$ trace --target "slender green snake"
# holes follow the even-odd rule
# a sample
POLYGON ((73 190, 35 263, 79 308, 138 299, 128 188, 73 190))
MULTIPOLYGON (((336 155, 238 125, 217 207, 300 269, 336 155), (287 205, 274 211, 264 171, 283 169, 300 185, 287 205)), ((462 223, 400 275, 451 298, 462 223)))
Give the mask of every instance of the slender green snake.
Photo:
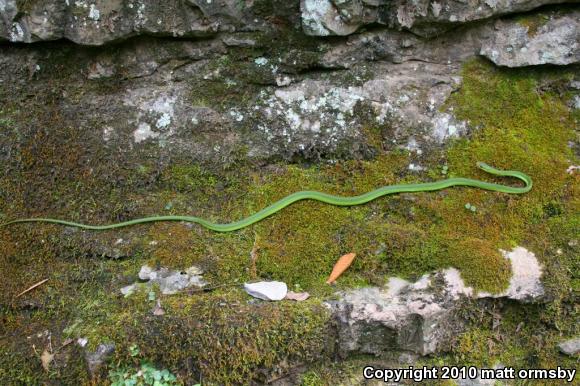
POLYGON ((513 187, 466 178, 450 178, 434 182, 412 184, 384 186, 364 194, 350 197, 337 196, 315 191, 300 191, 289 195, 250 216, 235 222, 224 224, 217 224, 201 218, 192 216, 157 216, 141 218, 109 225, 90 225, 49 218, 33 218, 19 219, 3 223, 0 227, 18 223, 40 222, 57 224, 91 230, 107 230, 145 223, 165 221, 180 221, 197 223, 208 229, 219 232, 230 232, 244 228, 272 215, 295 202, 310 199, 337 206, 352 206, 364 204, 386 195, 407 192, 414 192, 435 191, 454 186, 466 186, 512 194, 520 194, 528 192, 532 187, 532 181, 530 177, 522 172, 496 169, 482 162, 478 162, 477 166, 486 172, 494 175, 518 178, 525 183, 525 187, 513 187))

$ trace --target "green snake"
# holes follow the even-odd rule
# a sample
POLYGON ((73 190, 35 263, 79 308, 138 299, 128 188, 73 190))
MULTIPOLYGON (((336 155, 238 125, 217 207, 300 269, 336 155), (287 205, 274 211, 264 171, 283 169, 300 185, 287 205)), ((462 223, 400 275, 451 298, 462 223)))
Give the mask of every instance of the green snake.
POLYGON ((399 185, 384 186, 364 194, 350 197, 342 197, 315 191, 300 191, 289 195, 261 210, 241 220, 235 222, 224 224, 213 223, 202 218, 191 216, 157 216, 141 218, 109 225, 90 225, 49 218, 29 218, 13 220, 3 224, 0 227, 18 223, 40 222, 57 224, 91 230, 107 230, 139 224, 164 221, 179 221, 197 223, 208 229, 219 232, 229 232, 241 229, 251 225, 269 216, 298 201, 305 200, 314 200, 337 206, 352 206, 364 204, 386 195, 405 192, 409 193, 439 190, 454 186, 466 186, 512 194, 520 194, 528 192, 532 187, 532 181, 529 176, 519 171, 501 170, 492 167, 482 162, 478 162, 477 166, 486 172, 498 176, 516 177, 525 183, 525 187, 513 187, 466 178, 450 178, 433 182, 399 185))

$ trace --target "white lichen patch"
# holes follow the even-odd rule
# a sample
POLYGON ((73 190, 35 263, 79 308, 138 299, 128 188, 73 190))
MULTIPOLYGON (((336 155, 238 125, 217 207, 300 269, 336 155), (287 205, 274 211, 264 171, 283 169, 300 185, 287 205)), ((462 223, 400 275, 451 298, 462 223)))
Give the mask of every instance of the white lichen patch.
POLYGON ((231 111, 230 109, 229 115, 237 122, 242 122, 244 119, 244 115, 237 110, 233 109, 231 111))
POLYGON ((100 11, 96 8, 95 4, 91 4, 89 10, 88 18, 93 19, 91 20, 98 21, 100 18, 100 11))
MULTIPOLYGON (((356 122, 354 115, 354 107, 356 103, 365 99, 361 92, 360 88, 351 87, 347 88, 331 87, 321 82, 314 82, 277 90, 271 95, 262 95, 259 104, 263 108, 258 108, 259 113, 264 115, 266 119, 276 122, 283 122, 283 127, 275 134, 281 136, 288 144, 301 134, 310 133, 325 146, 333 146, 356 122)), ((275 137, 269 125, 262 124, 257 127, 270 138, 275 137)), ((297 143, 299 150, 303 144, 297 143)))
POLYGON ((158 129, 166 127, 170 125, 171 123, 171 117, 167 112, 163 112, 161 116, 158 119, 155 124, 158 129))
POLYGON ((137 107, 137 129, 134 133, 135 142, 140 142, 148 138, 167 137, 173 135, 173 118, 175 114, 175 110, 174 105, 177 98, 171 95, 162 94, 152 99, 148 96, 142 96, 140 92, 135 95, 129 95, 124 101, 126 105, 137 107))
POLYGON ((302 21, 304 30, 311 35, 318 36, 326 36, 331 34, 331 31, 324 25, 324 20, 329 13, 332 13, 333 9, 331 2, 327 0, 304 0, 302 8, 302 21))
POLYGON ((153 138, 157 138, 159 135, 159 133, 153 131, 148 123, 142 122, 138 125, 137 131, 136 129, 133 134, 134 136, 134 142, 139 143, 148 139, 153 138))
POLYGON ((20 23, 16 22, 14 23, 13 23, 11 28, 10 31, 10 41, 13 42, 23 42, 25 36, 24 31, 20 23))
POLYGON ((414 163, 410 163, 408 166, 408 170, 412 171, 416 171, 416 172, 425 170, 425 168, 420 165, 414 163))
POLYGON ((466 128, 466 122, 456 120, 451 114, 447 113, 441 113, 437 112, 433 120, 433 137, 440 142, 453 137, 457 137, 461 134, 465 132, 466 128))
POLYGON ((254 63, 259 66, 264 66, 268 64, 268 59, 263 57, 259 57, 254 60, 254 63))

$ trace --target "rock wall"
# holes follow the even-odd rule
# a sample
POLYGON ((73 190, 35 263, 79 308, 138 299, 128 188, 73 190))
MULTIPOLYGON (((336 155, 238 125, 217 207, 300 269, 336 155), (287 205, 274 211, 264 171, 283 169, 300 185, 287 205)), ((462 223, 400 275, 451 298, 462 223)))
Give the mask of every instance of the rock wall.
POLYGON ((89 136, 96 147, 111 147, 134 154, 150 142, 162 145, 160 151, 187 154, 201 161, 228 162, 234 155, 262 159, 315 159, 341 157, 372 157, 373 151, 364 130, 370 126, 382 127, 390 139, 384 146, 416 146, 416 142, 436 143, 462 133, 465 125, 440 109, 444 101, 460 84, 459 68, 464 61, 480 55, 501 66, 516 67, 546 64, 567 65, 579 62, 579 10, 573 6, 557 6, 519 16, 513 13, 532 10, 553 1, 452 2, 443 6, 439 2, 321 1, 284 2, 254 1, 242 3, 195 1, 155 2, 141 1, 27 1, 3 0, 0 4, 0 39, 5 39, 0 60, 2 88, 11 95, 31 93, 41 97, 50 93, 56 81, 64 88, 58 99, 58 110, 89 136), (420 27, 438 33, 420 34, 414 29, 420 27), (109 90, 104 94, 98 89, 105 83, 109 90), (329 39, 330 34, 350 36, 329 39), (18 43, 38 43, 29 46, 18 43))
MULTIPOLYGON (((303 181, 324 191, 350 180, 335 193, 365 192, 378 184, 441 179, 448 173, 446 148, 452 143, 466 143, 480 127, 455 112, 449 100, 462 89, 464 69, 478 60, 493 70, 519 68, 516 79, 549 70, 553 80, 537 82, 537 88, 526 92, 551 94, 533 103, 551 105, 566 126, 580 105, 580 6, 576 0, 466 0, 462 1, 400 0, 166 0, 0 0, 0 219, 33 216, 52 216, 94 223, 115 222, 158 213, 194 213, 234 221, 302 187, 303 181), (312 173, 293 164, 328 167, 312 173), (340 161, 354 162, 340 169, 340 161)), ((114 352, 118 364, 137 360, 125 357, 127 335, 139 342, 150 357, 181 370, 186 380, 197 383, 192 374, 209 374, 209 384, 241 383, 254 378, 270 382, 300 366, 326 357, 394 353, 413 357, 445 352, 465 327, 463 301, 470 295, 474 306, 484 309, 497 297, 508 306, 534 300, 529 309, 542 313, 543 302, 550 303, 550 312, 567 302, 545 296, 540 276, 569 277, 572 269, 549 262, 577 249, 577 241, 563 231, 564 241, 538 240, 525 232, 559 229, 560 223, 545 224, 562 213, 573 198, 574 156, 579 145, 561 140, 565 133, 523 139, 517 146, 537 148, 538 137, 552 139, 534 173, 550 183, 538 183, 538 194, 518 207, 518 202, 490 195, 458 196, 471 202, 446 200, 446 192, 429 200, 404 196, 387 204, 348 214, 341 212, 290 213, 289 219, 225 240, 193 227, 130 228, 119 233, 93 233, 61 228, 26 228, 22 233, 0 230, 0 274, 16 278, 0 290, 0 309, 12 315, 0 321, 0 336, 15 350, 51 336, 47 331, 37 335, 36 327, 79 332, 91 374, 114 352), (359 238, 368 259, 357 279, 376 286, 362 289, 344 288, 338 297, 328 301, 330 289, 313 286, 311 302, 295 306, 253 303, 235 293, 210 292, 224 284, 212 282, 206 298, 184 293, 163 300, 167 318, 152 316, 144 299, 125 300, 102 295, 105 287, 113 293, 138 279, 127 274, 139 259, 155 255, 176 272, 200 262, 210 280, 255 279, 256 273, 279 280, 292 269, 293 280, 311 267, 317 276, 347 239, 355 246, 359 238), (405 267, 377 261, 391 245, 430 259, 459 240, 469 236, 468 246, 490 245, 475 254, 474 272, 498 249, 501 231, 510 242, 538 242, 543 267, 522 248, 514 249, 511 270, 503 260, 493 267, 501 278, 514 273, 510 287, 498 294, 478 293, 464 285, 454 267, 416 278, 416 283, 392 277, 388 286, 379 286, 383 273, 405 267), (40 301, 13 305, 13 297, 29 282, 40 263, 46 275, 62 275, 66 288, 56 289, 40 301), (448 236, 432 229, 449 220, 469 222, 470 227, 448 236), (231 341, 239 359, 226 374, 218 368, 232 357, 223 340, 231 341), (91 320, 93 300, 106 314, 91 320), (43 312, 58 302, 73 311, 43 312), (312 256, 295 246, 302 242, 315 248, 312 256), (465 209, 472 218, 451 217, 450 213, 465 209), (39 307, 47 319, 27 319, 39 307), (76 295, 85 283, 97 293, 76 295), (315 269, 303 262, 324 255, 315 269), (337 223, 318 240, 316 231, 337 223), (106 333, 116 336, 113 345, 102 340, 106 333), (127 309, 135 312, 135 322, 127 323, 127 309), (301 341, 307 329, 315 345, 301 341), (413 242, 439 236, 433 244, 413 242), (259 347, 245 346, 258 335, 259 347), (522 214, 530 224, 511 221, 522 214), (212 320, 213 325, 197 320, 199 314, 212 320), (184 346, 174 351, 176 335, 184 346), (11 322, 23 327, 8 333, 11 322), (277 259, 298 252, 280 264, 277 259), (246 327, 259 323, 258 333, 246 327), (328 343, 329 330, 337 340, 328 343)), ((527 100, 511 108, 536 126, 547 127, 543 117, 527 117, 527 100)), ((37 357, 26 352, 5 357, 35 369, 37 357)), ((435 260, 418 268, 421 275, 439 266, 435 260)), ((37 368, 33 380, 52 376, 37 368)), ((497 145, 499 153, 515 143, 506 141, 497 145)), ((526 161, 519 147, 514 152, 520 163, 526 161)), ((58 371, 68 372, 57 354, 58 371)), ((9 374, 11 366, 0 367, 0 375, 9 374)), ((506 84, 496 80, 494 87, 501 90, 506 84)), ((490 157, 488 148, 473 148, 490 157)))

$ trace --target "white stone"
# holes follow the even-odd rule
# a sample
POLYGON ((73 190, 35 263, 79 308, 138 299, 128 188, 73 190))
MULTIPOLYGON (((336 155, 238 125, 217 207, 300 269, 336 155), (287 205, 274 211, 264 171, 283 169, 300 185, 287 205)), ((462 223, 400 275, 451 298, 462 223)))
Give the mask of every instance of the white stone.
POLYGON ((559 350, 563 353, 567 355, 572 356, 577 354, 580 353, 580 337, 572 339, 571 339, 561 343, 558 346, 559 350))
POLYGON ((263 282, 249 283, 245 283, 244 286, 245 291, 251 296, 264 300, 278 301, 284 299, 287 293, 287 286, 284 282, 272 281, 268 282, 264 280, 263 282))

